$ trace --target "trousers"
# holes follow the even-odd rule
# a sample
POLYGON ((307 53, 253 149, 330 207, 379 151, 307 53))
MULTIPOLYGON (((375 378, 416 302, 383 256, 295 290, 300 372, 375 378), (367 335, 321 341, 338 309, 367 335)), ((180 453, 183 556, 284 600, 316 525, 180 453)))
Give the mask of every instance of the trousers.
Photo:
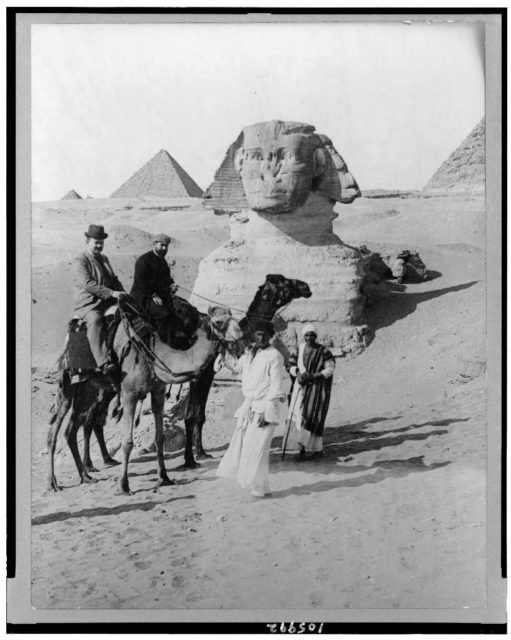
POLYGON ((106 345, 106 336, 104 328, 104 320, 103 322, 104 313, 104 309, 91 309, 83 318, 87 323, 87 335, 92 353, 96 361, 97 366, 100 367, 108 361, 108 351, 106 345))
POLYGON ((158 334, 164 342, 168 342, 169 320, 173 313, 173 306, 172 299, 163 301, 163 305, 157 305, 151 300, 146 308, 154 322, 158 334))

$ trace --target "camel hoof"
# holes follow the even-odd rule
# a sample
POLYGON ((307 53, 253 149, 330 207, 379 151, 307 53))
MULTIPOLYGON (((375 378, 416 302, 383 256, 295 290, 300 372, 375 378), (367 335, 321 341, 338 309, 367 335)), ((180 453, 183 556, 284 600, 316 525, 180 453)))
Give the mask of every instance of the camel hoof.
POLYGON ((134 494, 131 490, 130 492, 129 486, 125 486, 127 487, 120 485, 122 486, 118 486, 114 493, 115 495, 119 495, 130 496, 134 494))
POLYGON ((114 459, 115 458, 110 457, 104 460, 105 467, 106 466, 116 466, 121 464, 121 462, 114 459))
POLYGON ((194 469, 199 468, 201 465, 194 460, 192 461, 185 461, 184 464, 183 464, 176 468, 180 470, 194 469))
POLYGON ((98 482, 95 478, 93 478, 87 474, 83 474, 81 479, 81 483, 88 484, 94 484, 98 482))
POLYGON ((177 484, 178 483, 174 480, 169 479, 168 476, 164 476, 166 477, 160 478, 158 479, 153 488, 153 491, 156 491, 159 487, 164 486, 169 486, 177 484))
POLYGON ((97 472, 99 471, 92 463, 90 464, 84 465, 85 470, 90 473, 91 472, 97 472))
POLYGON ((62 487, 60 487, 55 478, 53 478, 48 482, 47 486, 47 490, 50 491, 59 492, 57 491, 62 491, 62 487))
POLYGON ((198 454, 196 454, 196 457, 199 459, 210 459, 214 457, 210 454, 204 451, 203 451, 198 454))

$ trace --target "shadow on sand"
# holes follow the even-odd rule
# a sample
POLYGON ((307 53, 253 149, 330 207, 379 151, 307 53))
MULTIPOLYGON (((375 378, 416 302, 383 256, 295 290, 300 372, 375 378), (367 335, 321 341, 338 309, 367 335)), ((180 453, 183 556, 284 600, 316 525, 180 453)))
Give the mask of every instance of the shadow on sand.
POLYGON ((359 465, 355 467, 348 467, 336 464, 332 465, 324 461, 315 464, 314 470, 319 471, 319 467, 328 464, 328 472, 338 472, 344 476, 348 473, 368 472, 363 475, 353 478, 345 478, 338 480, 322 480, 311 484, 294 487, 285 490, 272 492, 272 499, 280 499, 292 495, 305 495, 339 488, 358 487, 367 484, 373 484, 389 478, 402 478, 412 473, 430 471, 448 465, 450 461, 439 462, 426 465, 423 460, 423 456, 401 460, 394 460, 378 461, 369 466, 359 465))
POLYGON ((32 525, 50 524, 54 522, 62 521, 74 518, 106 516, 113 516, 132 511, 147 511, 151 510, 155 507, 157 507, 181 500, 195 499, 196 495, 187 495, 159 501, 131 503, 119 505, 114 507, 100 507, 83 509, 75 512, 67 511, 62 511, 36 517, 31 520, 32 525))
POLYGON ((415 312, 419 304, 447 294, 463 290, 471 287, 479 282, 477 280, 436 290, 415 293, 409 293, 403 290, 404 286, 389 282, 381 283, 385 286, 374 289, 370 292, 371 301, 370 305, 366 311, 366 321, 373 331, 389 326, 415 312))
MULTIPOLYGON (((407 441, 422 440, 448 433, 447 429, 435 429, 417 434, 416 430, 426 427, 445 427, 453 423, 466 422, 469 418, 449 418, 421 423, 413 423, 403 427, 373 431, 365 430, 370 426, 385 421, 398 419, 401 415, 391 418, 376 417, 349 425, 324 429, 324 458, 308 461, 296 462, 293 454, 289 451, 285 460, 281 460, 281 451, 271 453, 271 471, 284 471, 294 469, 307 472, 330 474, 339 474, 344 477, 339 480, 327 480, 272 493, 272 497, 279 498, 293 494, 300 495, 342 487, 354 487, 377 482, 392 477, 402 477, 411 473, 428 471, 448 465, 451 461, 446 461, 424 464, 424 455, 407 459, 396 459, 377 461, 370 465, 344 465, 338 460, 354 454, 376 451, 388 447, 398 446, 407 441), (364 474, 353 478, 345 478, 346 474, 364 474)), ((272 446, 282 448, 282 437, 273 440, 272 446)))

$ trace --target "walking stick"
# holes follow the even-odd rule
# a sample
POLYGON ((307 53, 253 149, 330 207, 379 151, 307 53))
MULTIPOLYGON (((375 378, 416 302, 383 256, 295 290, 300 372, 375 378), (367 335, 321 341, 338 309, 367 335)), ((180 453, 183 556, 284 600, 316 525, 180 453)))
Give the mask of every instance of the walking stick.
POLYGON ((283 447, 281 460, 284 460, 286 449, 289 434, 290 430, 291 422, 292 417, 296 403, 300 391, 298 388, 291 406, 288 412, 287 423, 287 429, 286 433, 283 447))

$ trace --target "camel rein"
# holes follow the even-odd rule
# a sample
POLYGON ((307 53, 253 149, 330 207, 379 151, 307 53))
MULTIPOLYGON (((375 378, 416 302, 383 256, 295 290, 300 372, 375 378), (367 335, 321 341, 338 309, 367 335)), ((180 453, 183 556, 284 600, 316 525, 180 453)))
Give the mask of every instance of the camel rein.
MULTIPOLYGON (((204 300, 220 306, 225 306, 224 304, 214 300, 207 298, 185 288, 180 285, 172 285, 186 292, 204 300)), ((246 315, 247 316, 251 316, 266 320, 268 320, 269 317, 258 314, 252 312, 246 311, 241 310, 234 307, 228 307, 232 310, 246 315)), ((289 305, 291 301, 290 301, 279 310, 279 314, 289 305)))
MULTIPOLYGON (((130 323, 125 313, 121 307, 121 305, 118 305, 119 313, 126 331, 130 343, 134 345, 137 352, 141 354, 147 362, 154 366, 156 364, 164 370, 168 374, 174 377, 182 377, 191 373, 191 372, 174 373, 167 364, 160 358, 153 351, 143 340, 130 323)), ((225 348, 224 342, 211 326, 210 328, 221 345, 225 348)), ((134 311, 138 313, 138 310, 127 301, 123 301, 123 304, 127 305, 134 311)))
MULTIPOLYGON (((122 310, 121 305, 118 305, 119 313, 126 331, 130 343, 134 345, 137 352, 141 354, 148 363, 149 361, 152 365, 157 364, 165 371, 172 376, 176 376, 164 361, 161 360, 143 340, 130 323, 124 311, 122 310)), ((135 311, 135 308, 127 302, 122 302, 135 311)))

